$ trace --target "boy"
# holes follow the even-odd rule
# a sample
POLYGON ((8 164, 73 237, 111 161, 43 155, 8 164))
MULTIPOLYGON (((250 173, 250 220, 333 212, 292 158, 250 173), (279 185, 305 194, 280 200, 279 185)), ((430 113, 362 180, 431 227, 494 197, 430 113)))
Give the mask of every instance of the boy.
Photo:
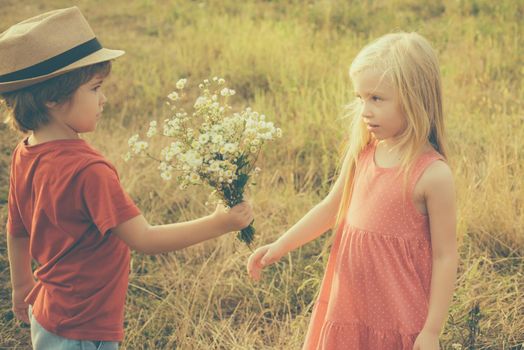
POLYGON ((79 137, 80 133, 94 131, 106 101, 101 85, 111 70, 110 60, 122 55, 124 51, 104 49, 100 44, 77 7, 44 13, 13 26, 0 35, 0 94, 10 113, 10 122, 22 132, 32 132, 16 148, 13 153, 8 204, 7 238, 13 294, 13 311, 18 319, 31 324, 31 336, 34 349, 116 349, 123 338, 124 305, 129 273, 130 248, 149 254, 177 250, 247 226, 253 219, 251 206, 245 202, 227 211, 220 205, 213 214, 193 221, 151 227, 121 186, 115 168, 100 154, 79 137), (31 269, 31 257, 39 263, 34 280, 31 269))

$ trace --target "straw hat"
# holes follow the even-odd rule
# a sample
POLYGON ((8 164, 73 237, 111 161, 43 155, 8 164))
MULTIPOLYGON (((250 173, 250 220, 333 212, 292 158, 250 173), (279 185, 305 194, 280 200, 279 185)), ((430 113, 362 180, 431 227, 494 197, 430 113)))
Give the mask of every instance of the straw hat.
POLYGON ((36 84, 78 68, 114 59, 124 54, 124 51, 107 49, 102 47, 88 23, 77 6, 45 13, 29 19, 14 25, 0 35, 0 93, 12 91, 36 84))

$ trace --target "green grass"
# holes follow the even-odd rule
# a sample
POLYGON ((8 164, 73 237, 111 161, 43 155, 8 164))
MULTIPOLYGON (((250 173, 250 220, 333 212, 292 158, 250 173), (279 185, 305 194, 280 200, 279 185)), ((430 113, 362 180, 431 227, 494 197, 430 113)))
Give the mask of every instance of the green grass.
MULTIPOLYGON (((348 122, 343 117, 343 108, 352 94, 347 70, 356 52, 370 40, 393 30, 417 31, 427 37, 439 52, 443 78, 450 159, 457 185, 461 265, 450 316, 440 340, 443 350, 458 342, 465 349, 520 349, 524 341, 524 186, 523 49, 523 1, 435 1, 430 5, 410 0, 356 2, 338 1, 200 1, 83 1, 77 2, 105 47, 125 49, 127 54, 116 62, 105 90, 110 102, 96 132, 85 137, 117 166, 124 185, 151 223, 164 223, 195 218, 207 212, 205 191, 180 192, 175 184, 164 183, 151 162, 123 163, 128 136, 145 129, 148 120, 168 117, 165 99, 180 76, 196 80, 216 75, 226 78, 238 93, 233 101, 238 106, 249 105, 274 119, 284 131, 284 137, 265 150, 259 166, 263 169, 257 186, 250 193, 256 211, 257 245, 269 242, 284 232, 328 192, 339 163, 340 150, 347 136, 348 122), (471 313, 477 304, 481 315, 471 313), (475 339, 470 335, 480 329, 475 339)), ((286 257, 278 266, 270 269, 260 284, 250 282, 244 267, 250 252, 230 235, 175 253, 152 257, 134 254, 126 313, 126 336, 122 349, 299 349, 305 336, 311 309, 329 252, 329 233, 286 257)), ((4 233, 0 239, 0 348, 28 348, 29 332, 14 321, 10 308, 10 285, 4 233)), ((11 24, 47 10, 70 6, 68 1, 26 2, 3 0, 0 15, 1 31, 11 24)), ((5 223, 9 156, 19 137, 0 125, 0 221, 5 223)))

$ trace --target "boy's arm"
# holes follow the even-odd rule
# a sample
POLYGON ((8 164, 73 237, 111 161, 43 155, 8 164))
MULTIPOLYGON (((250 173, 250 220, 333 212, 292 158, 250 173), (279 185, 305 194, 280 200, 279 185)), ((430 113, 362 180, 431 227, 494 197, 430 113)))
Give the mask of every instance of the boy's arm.
POLYGON ((142 215, 137 216, 115 227, 112 231, 133 249, 146 254, 155 254, 182 249, 203 241, 214 238, 231 231, 238 230, 248 226, 253 221, 253 216, 251 207, 246 201, 226 211, 223 206, 218 206, 214 213, 195 220, 184 222, 163 225, 151 226, 142 215))
POLYGON ((428 315, 424 326, 423 331, 438 337, 446 319, 453 294, 459 257, 456 239, 456 224, 455 193, 452 174, 447 164, 439 161, 431 165, 424 174, 426 184, 425 188, 426 204, 429 216, 432 248, 432 274, 428 315))
POLYGON ((24 300, 28 293, 31 291, 35 284, 33 277, 31 265, 31 257, 29 253, 29 237, 16 237, 7 232, 7 240, 8 256, 10 264, 10 270, 12 289, 12 309, 16 317, 20 320, 26 323, 29 323, 28 314, 28 304, 26 304, 24 300))

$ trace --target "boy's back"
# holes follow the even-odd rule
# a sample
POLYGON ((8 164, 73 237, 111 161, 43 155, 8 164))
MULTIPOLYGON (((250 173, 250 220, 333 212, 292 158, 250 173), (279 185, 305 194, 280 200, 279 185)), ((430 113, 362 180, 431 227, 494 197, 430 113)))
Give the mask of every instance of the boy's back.
POLYGON ((109 229, 140 214, 137 208, 121 187, 115 168, 83 140, 58 140, 30 146, 26 139, 17 146, 13 155, 9 208, 8 233, 19 237, 30 236, 30 253, 40 265, 34 274, 38 279, 37 287, 25 298, 28 304, 34 305, 33 315, 44 328, 59 335, 72 338, 86 338, 119 342, 123 337, 123 325, 124 303, 128 280, 130 252, 128 246, 119 238, 111 234, 109 229))

